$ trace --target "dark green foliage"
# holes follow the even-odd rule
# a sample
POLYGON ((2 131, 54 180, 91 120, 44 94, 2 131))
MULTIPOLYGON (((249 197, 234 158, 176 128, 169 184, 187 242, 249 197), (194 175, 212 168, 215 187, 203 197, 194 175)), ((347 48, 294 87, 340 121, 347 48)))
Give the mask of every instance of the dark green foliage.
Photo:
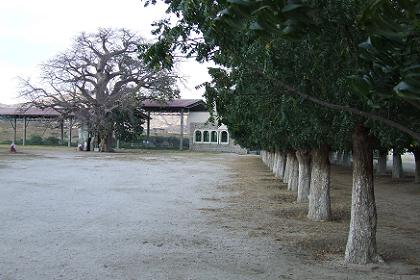
POLYGON ((112 114, 115 121, 114 129, 115 135, 119 140, 127 142, 135 141, 140 138, 143 131, 143 125, 147 116, 141 111, 140 101, 135 98, 131 98, 130 100, 126 100, 123 102, 120 101, 117 107, 113 110, 112 114))
POLYGON ((52 145, 50 146, 59 145, 60 143, 60 139, 59 139, 56 137, 50 136, 43 141, 45 145, 52 145))
MULTIPOLYGON (((131 149, 179 149, 180 141, 179 137, 171 136, 150 136, 149 143, 146 142, 146 138, 143 134, 142 136, 137 138, 135 141, 131 141, 127 142, 123 141, 120 144, 120 148, 131 149)), ((183 142, 183 148, 188 150, 189 146, 189 139, 184 137, 183 142)))
POLYGON ((408 43, 408 38, 415 37, 412 31, 417 21, 412 12, 401 12, 401 7, 419 9, 414 0, 388 7, 385 1, 335 1, 319 0, 297 1, 207 1, 179 0, 167 2, 168 12, 177 15, 180 20, 173 26, 167 20, 158 23, 155 33, 159 35, 159 41, 145 52, 151 63, 163 60, 163 66, 171 67, 172 60, 167 60, 168 54, 173 56, 178 51, 188 56, 196 56, 198 60, 211 59, 219 66, 210 70, 213 82, 205 84, 208 103, 217 107, 218 121, 227 124, 234 138, 244 146, 271 149, 278 147, 311 147, 326 143, 337 149, 350 149, 350 134, 355 123, 361 123, 372 128, 377 138, 386 137, 378 132, 384 124, 393 126, 418 138, 419 110, 412 92, 415 85, 413 79, 420 68, 411 62, 418 61, 417 52, 400 52, 408 46, 411 51, 420 44, 408 43), (410 62, 407 67, 401 67, 401 59, 410 62), (391 28, 396 21, 398 25, 395 30, 391 28), (310 102, 306 96, 313 97, 310 102))
POLYGON ((44 144, 43 138, 39 135, 37 135, 33 134, 33 136, 32 134, 28 140, 27 139, 27 144, 32 145, 40 145, 44 144))

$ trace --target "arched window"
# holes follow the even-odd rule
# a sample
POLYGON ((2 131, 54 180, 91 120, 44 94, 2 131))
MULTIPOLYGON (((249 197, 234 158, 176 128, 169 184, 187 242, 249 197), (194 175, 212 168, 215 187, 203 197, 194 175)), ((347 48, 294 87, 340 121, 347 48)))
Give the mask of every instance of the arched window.
POLYGON ((208 142, 206 143, 210 142, 210 138, 209 131, 204 131, 203 134, 203 142, 208 142))
POLYGON ((213 143, 217 143, 218 141, 218 135, 217 131, 212 131, 211 134, 211 142, 213 143))
POLYGON ((198 130, 196 130, 195 133, 195 142, 202 142, 202 132, 198 130))
POLYGON ((229 142, 229 136, 227 131, 221 131, 221 144, 228 144, 229 142))

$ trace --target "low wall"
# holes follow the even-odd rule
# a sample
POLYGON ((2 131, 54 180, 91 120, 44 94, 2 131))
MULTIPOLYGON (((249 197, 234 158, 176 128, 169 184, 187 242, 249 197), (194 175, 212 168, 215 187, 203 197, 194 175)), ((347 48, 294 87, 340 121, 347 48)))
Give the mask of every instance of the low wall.
POLYGON ((209 143, 203 142, 197 142, 195 138, 195 133, 197 130, 204 131, 217 131, 219 139, 222 131, 227 131, 227 128, 223 126, 219 127, 215 125, 204 123, 190 123, 190 150, 194 151, 217 152, 224 152, 242 154, 247 154, 247 150, 236 144, 235 145, 234 139, 230 138, 228 133, 228 143, 221 143, 220 138, 216 143, 207 142, 209 143))

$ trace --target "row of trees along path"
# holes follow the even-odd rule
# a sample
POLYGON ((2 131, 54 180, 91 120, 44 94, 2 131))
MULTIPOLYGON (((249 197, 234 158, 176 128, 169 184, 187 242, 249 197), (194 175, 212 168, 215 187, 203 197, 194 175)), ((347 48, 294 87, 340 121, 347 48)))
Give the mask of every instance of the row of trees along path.
MULTIPOLYGON (((404 151, 412 151, 419 162, 420 92, 420 55, 420 22, 417 17, 420 11, 419 1, 352 0, 348 1, 298 1, 250 1, 178 0, 168 2, 168 17, 156 23, 154 34, 159 34, 159 40, 151 46, 140 47, 140 53, 149 64, 172 69, 174 58, 181 55, 203 61, 211 60, 215 66, 208 69, 212 80, 202 85, 206 91, 205 95, 211 110, 216 109, 213 120, 228 125, 231 134, 241 146, 263 150, 263 159, 297 196, 298 201, 309 204, 308 218, 317 221, 329 220, 331 216, 329 151, 344 151, 345 160, 352 152, 353 162, 353 184, 350 227, 344 261, 351 263, 365 264, 379 261, 376 245, 376 228, 377 218, 375 202, 373 172, 373 149, 380 151, 379 169, 384 171, 384 157, 392 147, 396 161, 404 151)), ((400 168, 395 164, 394 176, 401 176, 400 168)), ((157 0, 144 0, 145 6, 155 4, 157 0)), ((416 171, 416 181, 420 179, 416 171)))

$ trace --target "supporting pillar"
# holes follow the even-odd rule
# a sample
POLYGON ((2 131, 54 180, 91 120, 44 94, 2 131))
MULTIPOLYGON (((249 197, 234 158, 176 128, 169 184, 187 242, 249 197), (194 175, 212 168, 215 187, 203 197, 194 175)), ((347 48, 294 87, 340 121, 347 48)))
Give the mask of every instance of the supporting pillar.
POLYGON ((17 137, 17 118, 15 115, 14 119, 14 123, 13 127, 14 131, 14 136, 13 140, 14 139, 13 141, 16 145, 17 137))
POLYGON ((149 144, 150 132, 150 111, 148 111, 147 116, 147 138, 146 136, 147 145, 149 144))
POLYGON ((116 146, 117 149, 120 149, 120 141, 121 140, 117 139, 116 146))
POLYGON ((181 109, 180 122, 180 145, 179 149, 182 150, 183 150, 183 144, 184 128, 184 109, 181 109))
POLYGON ((60 123, 60 133, 61 131, 60 138, 60 144, 63 145, 64 143, 64 120, 61 120, 60 123))
POLYGON ((28 117, 24 116, 23 123, 23 139, 22 144, 24 147, 26 143, 27 131, 27 118, 28 117))
POLYGON ((71 147, 72 130, 72 118, 70 118, 69 121, 68 136, 68 147, 71 147))

